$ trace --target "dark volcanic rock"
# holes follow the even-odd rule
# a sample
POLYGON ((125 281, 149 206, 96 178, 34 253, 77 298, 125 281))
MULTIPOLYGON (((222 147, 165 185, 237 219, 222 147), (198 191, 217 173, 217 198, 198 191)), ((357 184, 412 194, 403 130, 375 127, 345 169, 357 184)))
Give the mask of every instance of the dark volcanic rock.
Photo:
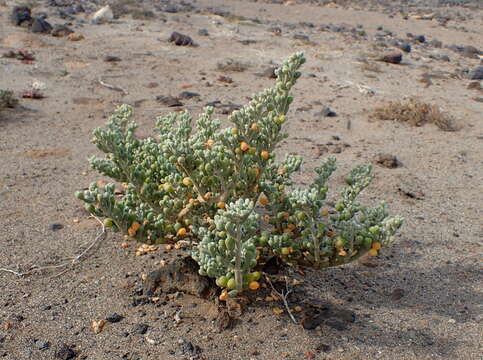
POLYGON ((149 327, 148 325, 144 324, 135 324, 132 329, 132 333, 137 334, 143 335, 144 334, 148 331, 149 327))
POLYGON ((12 12, 11 17, 12 22, 17 26, 21 26, 23 24, 22 23, 26 22, 30 23, 32 19, 31 16, 31 9, 25 6, 15 6, 12 12))
POLYGON ((381 153, 376 156, 375 161, 378 164, 384 167, 389 168, 396 168, 400 166, 401 166, 401 164, 399 160, 393 155, 382 153, 381 153))
POLYGON ((44 19, 40 17, 38 17, 34 19, 34 20, 31 27, 31 31, 35 33, 50 33, 53 29, 51 24, 49 23, 44 19))
POLYGON ((400 64, 400 63, 402 60, 402 54, 398 52, 394 52, 382 56, 381 60, 387 63, 396 64, 400 64))
POLYGON ((151 296, 155 294, 164 293, 172 293, 180 291, 196 296, 206 298, 213 297, 216 290, 213 280, 207 277, 202 276, 198 274, 199 266, 191 257, 185 257, 176 260, 172 263, 160 269, 150 273, 144 283, 144 293, 151 296))
POLYGON ((106 317, 106 320, 111 323, 115 323, 119 322, 124 319, 124 317, 116 313, 112 313, 106 317))
POLYGON ((74 359, 77 355, 77 353, 66 344, 61 344, 58 348, 55 353, 55 358, 63 360, 67 360, 74 359))
POLYGON ((194 45, 193 40, 188 36, 177 32, 173 32, 170 37, 168 41, 170 42, 174 42, 176 46, 190 46, 194 45))
POLYGON ((402 51, 403 51, 407 53, 411 52, 411 45, 408 43, 403 43, 398 46, 402 51))
POLYGON ((470 72, 468 76, 470 80, 482 80, 483 78, 483 66, 478 66, 470 72))
POLYGON ((51 35, 55 37, 61 37, 66 36, 74 32, 74 31, 67 26, 65 25, 54 25, 54 26, 51 32, 51 35))

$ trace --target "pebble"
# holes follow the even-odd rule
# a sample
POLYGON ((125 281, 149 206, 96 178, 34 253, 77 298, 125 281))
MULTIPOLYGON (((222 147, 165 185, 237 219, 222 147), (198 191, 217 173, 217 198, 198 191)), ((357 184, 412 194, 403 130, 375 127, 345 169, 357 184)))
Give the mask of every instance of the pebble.
POLYGON ((198 35, 203 36, 209 36, 209 33, 207 29, 199 29, 198 31, 198 35))
POLYGON ((40 350, 47 350, 50 346, 50 342, 46 341, 38 340, 35 341, 35 346, 40 350))
POLYGON ((52 231, 55 231, 63 229, 64 226, 62 224, 54 223, 56 224, 52 224, 50 227, 52 231))
POLYGON ((177 32, 173 32, 168 40, 170 42, 174 42, 175 45, 180 46, 190 46, 194 45, 193 40, 188 36, 177 32))
POLYGON ((142 335, 146 333, 148 331, 149 327, 148 325, 144 324, 137 324, 135 325, 134 325, 131 332, 135 334, 139 334, 142 335))
POLYGON ((31 27, 31 31, 34 33, 49 33, 53 30, 52 25, 42 18, 38 17, 34 19, 34 20, 31 27))
POLYGON ((120 62, 122 58, 115 56, 108 55, 104 57, 104 61, 109 62, 120 62))
POLYGON ((471 80, 482 80, 483 78, 483 66, 479 66, 474 69, 468 74, 468 78, 471 80))
POLYGON ((401 166, 401 164, 397 157, 393 155, 384 153, 380 153, 375 157, 375 162, 380 165, 387 168, 396 168, 400 166, 401 166))
POLYGON ((106 317, 106 320, 111 323, 115 323, 119 322, 124 319, 124 317, 116 313, 112 313, 106 317))
POLYGON ((51 32, 51 35, 55 37, 61 37, 66 36, 74 32, 74 31, 67 26, 65 25, 54 25, 54 26, 51 32))
POLYGON ((402 54, 398 52, 392 52, 394 53, 389 53, 382 56, 381 60, 387 63, 396 64, 400 64, 402 60, 402 54))
POLYGON ((12 12, 11 17, 12 21, 16 26, 20 26, 25 22, 30 22, 32 18, 31 17, 31 9, 25 6, 15 6, 12 12))
POLYGON ((77 355, 77 353, 70 347, 66 344, 61 344, 58 348, 55 353, 55 358, 63 360, 67 360, 74 359, 77 355))

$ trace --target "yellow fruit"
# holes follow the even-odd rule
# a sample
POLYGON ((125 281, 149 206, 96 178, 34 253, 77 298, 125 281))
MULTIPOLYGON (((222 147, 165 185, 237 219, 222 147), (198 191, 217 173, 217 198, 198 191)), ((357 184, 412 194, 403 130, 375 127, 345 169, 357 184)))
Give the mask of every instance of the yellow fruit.
POLYGON ((270 218, 268 215, 266 215, 262 217, 264 218, 263 219, 267 222, 271 219, 270 218))
POLYGON ((131 226, 128 230, 128 231, 129 236, 131 236, 135 235, 140 226, 141 225, 137 222, 133 222, 131 226))
POLYGON ((189 177, 185 177, 182 182, 185 186, 191 186, 192 184, 192 182, 190 178, 189 177))
POLYGON ((267 205, 268 203, 268 198, 266 196, 262 195, 259 200, 259 203, 263 206, 267 205))
POLYGON ((225 291, 224 291, 220 294, 219 298, 221 301, 225 301, 227 300, 229 296, 227 292, 225 291))
POLYGON ((214 140, 210 139, 206 141, 204 145, 208 148, 211 148, 213 146, 214 142, 214 140))
POLYGON ((377 250, 379 250, 382 246, 380 242, 374 242, 372 245, 372 249, 377 250))
POLYGON ((369 255, 374 257, 378 255, 378 251, 376 249, 372 249, 370 250, 369 251, 369 255))
POLYGON ((329 215, 329 211, 327 209, 323 209, 322 208, 321 213, 323 216, 328 216, 329 215))
POLYGON ((249 287, 251 290, 255 290, 259 289, 260 285, 261 284, 257 281, 252 281, 249 283, 249 287))
POLYGON ((267 151, 262 151, 260 154, 261 158, 264 160, 268 160, 270 156, 269 152, 267 151))
POLYGON ((183 227, 179 229, 177 233, 178 236, 183 236, 185 235, 187 231, 186 228, 183 227))
POLYGON ((260 129, 257 123, 253 123, 250 128, 251 130, 256 132, 257 131, 260 129))
POLYGON ((249 150, 250 148, 250 146, 245 142, 241 142, 240 145, 240 149, 245 152, 249 150))

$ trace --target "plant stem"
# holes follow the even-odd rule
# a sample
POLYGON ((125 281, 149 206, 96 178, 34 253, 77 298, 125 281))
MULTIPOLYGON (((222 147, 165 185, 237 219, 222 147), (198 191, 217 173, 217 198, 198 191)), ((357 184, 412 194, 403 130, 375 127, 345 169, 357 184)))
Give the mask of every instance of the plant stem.
POLYGON ((243 281, 241 267, 241 224, 237 220, 236 248, 235 261, 235 274, 236 290, 240 293, 243 289, 243 281))

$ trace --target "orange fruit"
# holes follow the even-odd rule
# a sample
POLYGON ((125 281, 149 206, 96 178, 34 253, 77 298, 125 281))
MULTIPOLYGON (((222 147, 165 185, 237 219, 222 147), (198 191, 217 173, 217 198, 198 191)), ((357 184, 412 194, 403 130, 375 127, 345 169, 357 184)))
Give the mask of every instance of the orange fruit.
POLYGON ((369 251, 369 255, 373 257, 374 257, 378 255, 378 251, 375 249, 370 249, 369 251))
POLYGON ((217 203, 217 207, 221 209, 224 209, 226 205, 225 202, 221 201, 217 203))
POLYGON ((214 140, 210 139, 206 141, 204 145, 208 148, 211 148, 213 146, 214 142, 214 140))
POLYGON ((372 249, 377 250, 379 250, 382 246, 380 242, 374 242, 372 245, 372 249))
POLYGON ((267 205, 268 203, 268 198, 266 196, 262 195, 259 200, 259 203, 263 206, 267 205))
POLYGON ((247 143, 243 141, 243 142, 240 143, 240 149, 245 152, 249 150, 250 148, 250 147, 247 143))
POLYGON ((251 290, 255 290, 259 289, 260 285, 261 284, 257 281, 252 281, 249 283, 249 287, 251 290))
POLYGON ((267 151, 262 151, 260 154, 261 158, 264 160, 268 160, 270 156, 269 152, 267 151))
POLYGON ((186 228, 183 227, 179 229, 177 233, 178 236, 183 236, 185 235, 187 231, 186 228))

